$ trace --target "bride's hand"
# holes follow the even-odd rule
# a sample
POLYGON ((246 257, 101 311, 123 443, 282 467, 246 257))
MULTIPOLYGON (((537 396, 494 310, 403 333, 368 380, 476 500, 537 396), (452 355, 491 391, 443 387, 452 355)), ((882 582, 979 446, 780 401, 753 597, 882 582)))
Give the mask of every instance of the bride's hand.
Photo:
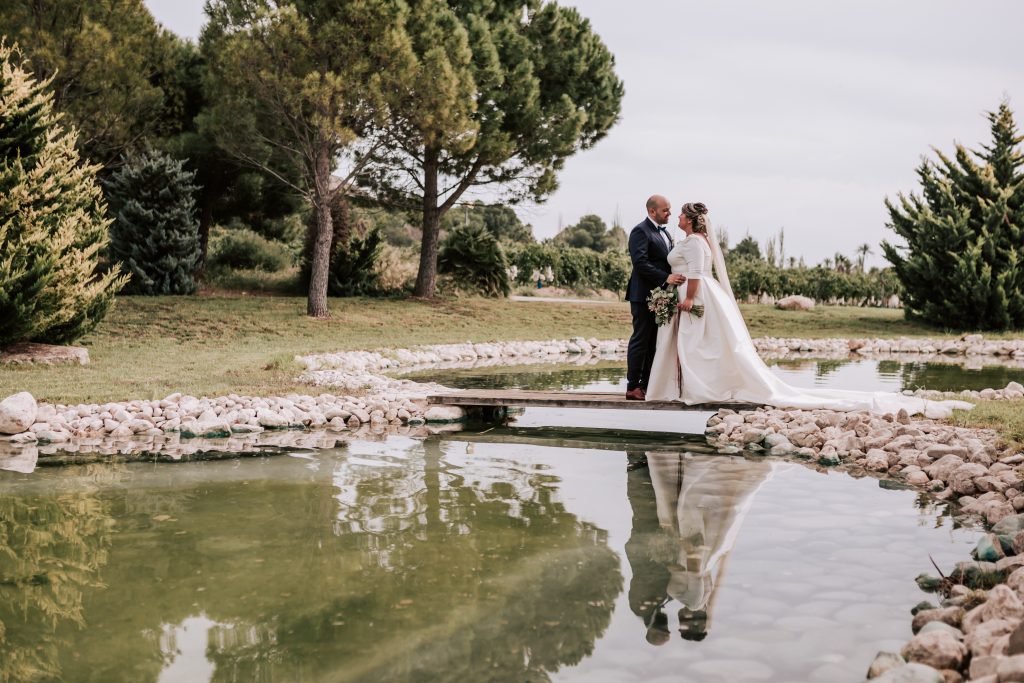
POLYGON ((694 304, 694 300, 691 298, 683 299, 685 300, 677 305, 678 310, 689 312, 692 308, 694 304))

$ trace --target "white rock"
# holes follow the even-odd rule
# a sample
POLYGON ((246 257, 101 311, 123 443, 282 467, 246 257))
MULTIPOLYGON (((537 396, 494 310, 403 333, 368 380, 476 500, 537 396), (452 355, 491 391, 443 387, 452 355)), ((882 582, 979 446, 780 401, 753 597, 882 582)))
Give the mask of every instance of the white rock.
POLYGON ((427 423, 448 422, 459 422, 465 419, 465 411, 461 408, 457 406, 451 406, 433 405, 426 410, 423 416, 427 423))
POLYGON ((38 405, 33 396, 28 392, 19 392, 0 401, 0 434, 16 434, 28 430, 36 420, 38 405))

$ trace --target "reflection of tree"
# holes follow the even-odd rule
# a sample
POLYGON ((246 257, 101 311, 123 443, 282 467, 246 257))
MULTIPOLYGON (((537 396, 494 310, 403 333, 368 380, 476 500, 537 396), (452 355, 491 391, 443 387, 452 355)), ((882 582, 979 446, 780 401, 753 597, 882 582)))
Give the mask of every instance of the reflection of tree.
POLYGON ((441 442, 431 438, 421 454, 406 450, 402 467, 379 468, 322 458, 306 467, 292 458, 129 467, 133 478, 105 493, 106 504, 119 525, 102 579, 110 588, 87 591, 81 607, 90 628, 65 630, 60 666, 80 681, 153 681, 174 653, 173 627, 199 614, 214 622, 206 654, 216 665, 215 680, 544 680, 550 672, 583 659, 608 625, 614 600, 623 583, 617 558, 607 546, 605 532, 576 519, 555 497, 558 481, 543 471, 508 467, 455 469, 441 460, 441 442))
POLYGON ((63 476, 50 483, 54 490, 46 494, 18 495, 5 492, 0 496, 0 681, 25 681, 62 677, 58 658, 64 639, 57 634, 58 626, 80 628, 86 625, 82 602, 83 591, 99 585, 98 571, 106 563, 112 522, 104 503, 90 491, 63 491, 63 476))
POLYGON ((632 453, 627 482, 627 491, 633 511, 633 530, 625 549, 633 573, 629 593, 630 608, 645 624, 647 641, 658 646, 669 639, 668 620, 663 610, 671 598, 679 602, 680 631, 683 638, 697 640, 704 638, 710 626, 715 594, 721 583, 726 561, 754 495, 770 474, 771 462, 718 456, 697 456, 681 452, 647 452, 647 467, 637 466, 644 458, 632 453))
POLYGON ((919 362, 900 363, 899 372, 903 389, 915 389, 922 388, 940 391, 959 391, 964 389, 979 390, 992 387, 999 388, 1004 387, 1011 381, 1024 382, 1024 369, 994 365, 987 365, 979 369, 968 371, 959 363, 919 362))
POLYGON ((256 657, 240 658, 235 647, 216 650, 217 680, 277 679, 284 671, 300 671, 311 680, 546 680, 546 673, 583 659, 609 623, 612 604, 622 582, 615 555, 606 546, 605 532, 579 522, 552 498, 553 484, 543 473, 526 473, 482 487, 470 485, 440 465, 440 441, 428 440, 423 470, 390 470, 377 477, 361 478, 349 503, 348 532, 338 539, 342 546, 361 555, 360 566, 308 613, 287 615, 256 657), (372 535, 363 530, 377 514, 392 517, 372 535))

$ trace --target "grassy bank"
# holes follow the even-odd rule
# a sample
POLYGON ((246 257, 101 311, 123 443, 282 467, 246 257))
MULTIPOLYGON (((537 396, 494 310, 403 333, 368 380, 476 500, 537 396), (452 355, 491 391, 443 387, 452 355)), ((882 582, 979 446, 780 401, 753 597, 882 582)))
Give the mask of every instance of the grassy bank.
MULTIPOLYGON (((220 294, 194 297, 122 297, 104 322, 81 343, 89 348, 92 363, 84 367, 0 367, 0 396, 27 389, 39 398, 67 403, 161 397, 177 390, 202 396, 232 393, 266 395, 309 390, 292 382, 298 371, 292 357, 303 353, 472 341, 549 339, 573 337, 624 338, 630 331, 629 306, 623 302, 574 304, 552 302, 469 299, 434 301, 371 299, 336 299, 331 301, 332 319, 315 321, 304 316, 305 300, 300 298, 220 294)), ((743 306, 753 336, 846 337, 949 336, 903 320, 899 310, 822 307, 810 312, 778 311, 768 306, 743 306)))
POLYGON ((954 416, 950 422, 959 426, 975 428, 988 428, 997 430, 1005 444, 1014 451, 1024 451, 1024 400, 1005 400, 1001 401, 982 401, 976 404, 972 411, 955 411, 954 416))

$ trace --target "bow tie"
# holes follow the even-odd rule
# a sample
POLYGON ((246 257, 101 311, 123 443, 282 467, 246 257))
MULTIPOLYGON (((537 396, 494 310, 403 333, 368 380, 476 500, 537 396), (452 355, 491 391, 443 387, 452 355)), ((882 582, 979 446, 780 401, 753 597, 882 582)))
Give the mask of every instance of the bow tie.
POLYGON ((665 231, 667 230, 667 226, 665 225, 658 225, 657 224, 656 229, 660 231, 665 231))

